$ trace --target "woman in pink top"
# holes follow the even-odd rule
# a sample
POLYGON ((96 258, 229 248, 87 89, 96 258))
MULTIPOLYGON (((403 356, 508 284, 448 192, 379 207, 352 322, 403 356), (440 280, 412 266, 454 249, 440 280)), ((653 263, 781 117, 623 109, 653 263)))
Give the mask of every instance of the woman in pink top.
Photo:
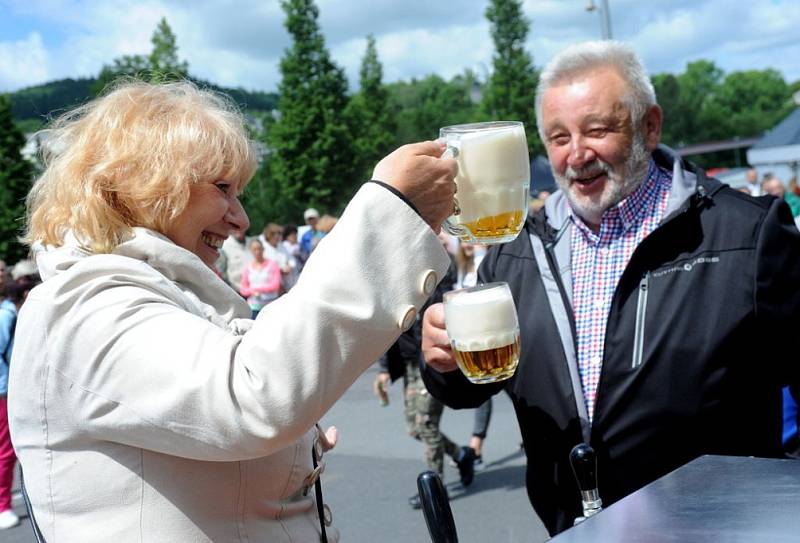
POLYGON ((252 318, 255 319, 260 310, 269 303, 277 298, 281 283, 281 270, 275 261, 264 258, 264 249, 262 244, 259 240, 255 239, 250 242, 250 248, 255 260, 249 263, 242 274, 240 293, 245 296, 252 311, 252 318))

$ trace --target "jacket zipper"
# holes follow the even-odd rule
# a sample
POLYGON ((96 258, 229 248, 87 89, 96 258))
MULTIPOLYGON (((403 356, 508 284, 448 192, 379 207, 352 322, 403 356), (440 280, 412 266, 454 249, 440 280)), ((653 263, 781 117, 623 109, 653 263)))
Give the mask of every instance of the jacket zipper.
POLYGON ((635 324, 632 364, 631 368, 635 369, 642 364, 644 341, 644 331, 650 273, 649 271, 643 275, 639 284, 638 297, 635 324))

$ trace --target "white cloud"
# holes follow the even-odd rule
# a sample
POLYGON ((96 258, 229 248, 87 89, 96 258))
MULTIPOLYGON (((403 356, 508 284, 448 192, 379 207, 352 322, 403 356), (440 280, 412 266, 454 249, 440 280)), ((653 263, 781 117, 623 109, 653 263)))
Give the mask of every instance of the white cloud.
MULTIPOLYGON (((0 43, 0 91, 58 78, 97 75, 102 65, 123 54, 146 53, 151 49, 150 37, 160 17, 166 17, 177 37, 180 56, 189 62, 191 74, 222 84, 260 90, 276 90, 279 79, 278 65, 289 40, 278 0, 206 0, 202 2, 186 0, 2 0, 8 16, 40 21, 41 28, 32 27, 25 38, 0 43)), ((651 73, 683 71, 688 61, 706 57, 725 70, 776 68, 790 81, 800 79, 800 43, 795 34, 800 25, 800 3, 795 0, 648 0, 609 0, 614 38, 633 42, 651 73)), ((482 75, 490 68, 493 48, 484 14, 488 0, 470 0, 457 3, 426 0, 317 0, 320 24, 334 61, 346 70, 352 87, 356 85, 367 34, 374 33, 386 81, 424 77, 433 72, 448 78, 470 68, 482 75)), ((527 48, 538 67, 546 63, 554 54, 571 43, 600 38, 600 14, 585 11, 586 0, 524 0, 524 11, 531 24, 527 48)))
POLYGON ((48 65, 48 53, 44 45, 41 35, 37 32, 32 32, 24 39, 8 42, 0 42, 0 90, 7 88, 19 88, 36 84, 49 78, 48 65))

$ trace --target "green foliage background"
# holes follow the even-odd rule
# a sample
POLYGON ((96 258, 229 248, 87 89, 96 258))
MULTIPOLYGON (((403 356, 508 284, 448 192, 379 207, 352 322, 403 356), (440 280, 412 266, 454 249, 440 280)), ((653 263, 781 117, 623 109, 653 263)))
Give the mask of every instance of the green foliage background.
POLYGON ((23 218, 25 213, 25 198, 30 187, 33 170, 33 165, 20 154, 25 142, 25 137, 15 124, 12 112, 10 98, 6 95, 0 95, 0 256, 9 266, 25 258, 28 250, 17 241, 24 228, 23 218))

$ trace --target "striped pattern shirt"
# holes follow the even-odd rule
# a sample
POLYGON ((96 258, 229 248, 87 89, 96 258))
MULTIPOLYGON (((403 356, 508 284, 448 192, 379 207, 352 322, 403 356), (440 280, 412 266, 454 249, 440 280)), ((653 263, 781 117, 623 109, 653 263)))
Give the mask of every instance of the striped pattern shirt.
POLYGON ((597 388, 601 374, 607 321, 613 296, 618 282, 634 251, 641 241, 657 227, 663 216, 668 202, 672 179, 671 172, 660 168, 651 160, 648 168, 647 179, 630 195, 604 213, 598 232, 593 232, 570 208, 569 215, 575 226, 572 230, 571 247, 573 301, 577 338, 577 356, 584 398, 590 423, 593 419, 597 388))

